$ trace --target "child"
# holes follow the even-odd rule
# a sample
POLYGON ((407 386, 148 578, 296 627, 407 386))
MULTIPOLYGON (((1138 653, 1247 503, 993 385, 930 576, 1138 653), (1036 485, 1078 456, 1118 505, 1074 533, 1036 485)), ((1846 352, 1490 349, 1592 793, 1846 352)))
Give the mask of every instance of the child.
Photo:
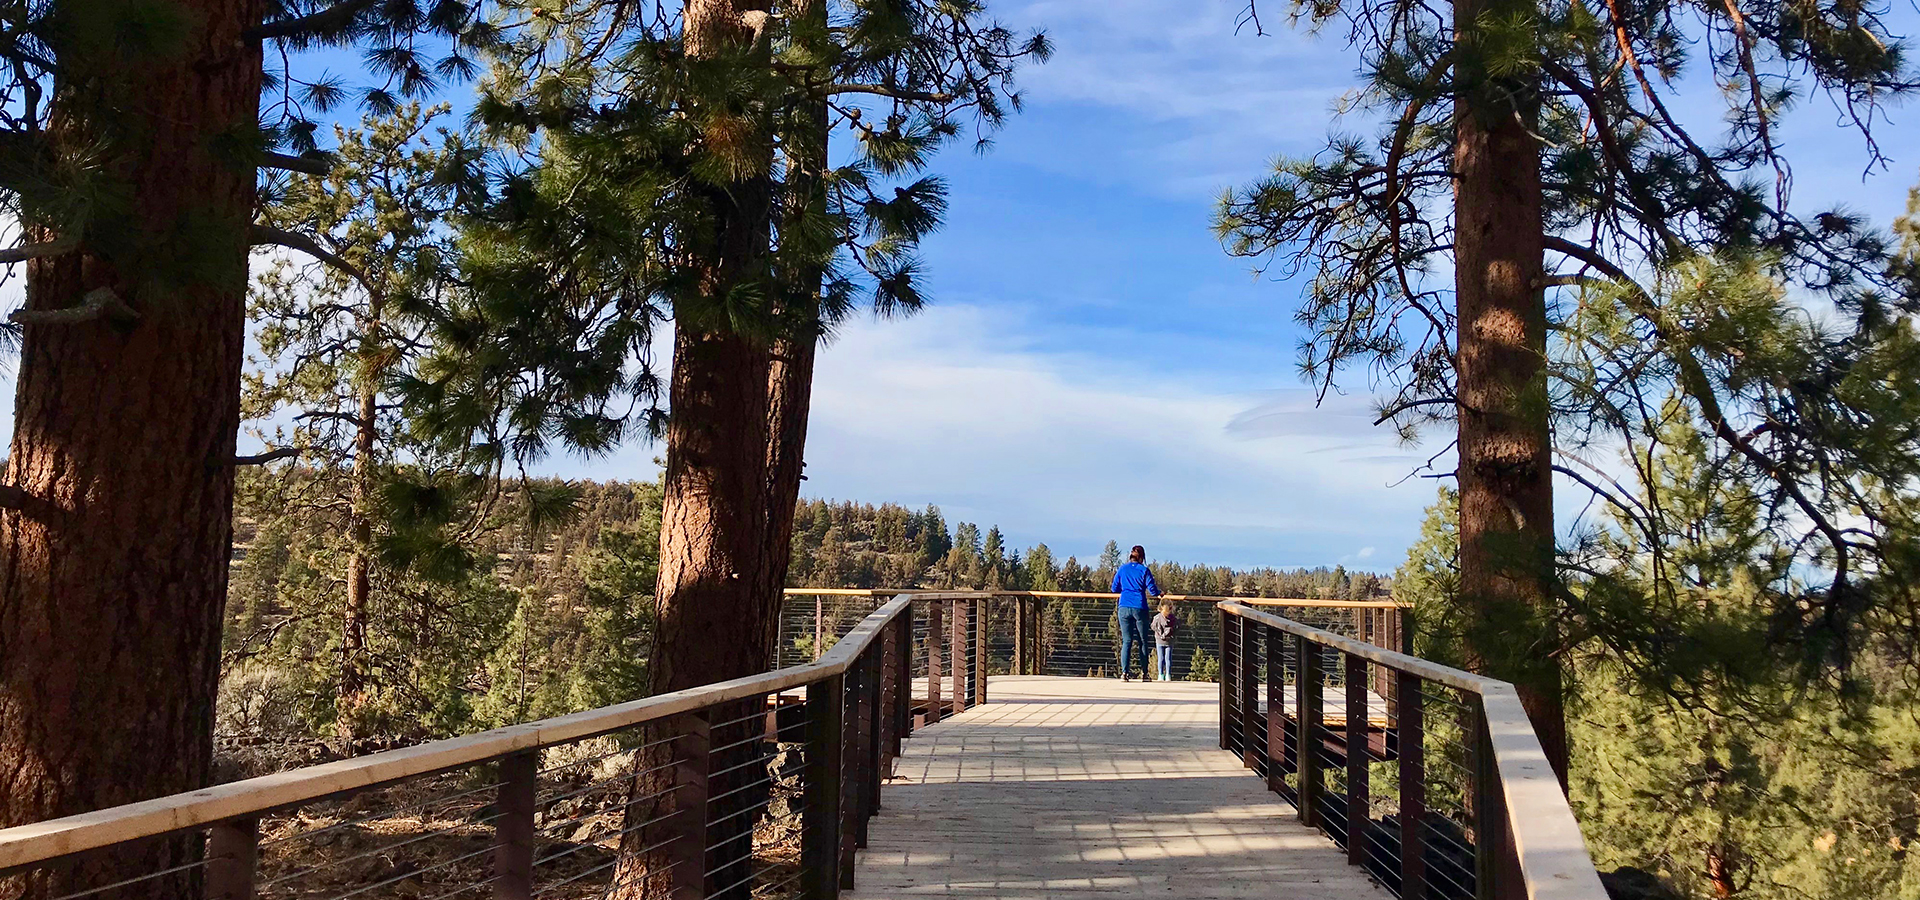
POLYGON ((1173 642, 1179 627, 1179 623, 1170 601, 1162 600, 1159 613, 1152 621, 1151 625, 1156 644, 1158 668, 1158 681, 1170 681, 1173 642))

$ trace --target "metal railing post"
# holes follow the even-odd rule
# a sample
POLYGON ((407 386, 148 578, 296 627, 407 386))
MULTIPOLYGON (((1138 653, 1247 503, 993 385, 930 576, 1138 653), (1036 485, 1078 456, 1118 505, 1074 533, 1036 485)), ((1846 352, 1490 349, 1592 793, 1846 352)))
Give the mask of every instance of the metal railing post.
POLYGON ((1218 660, 1220 669, 1217 678, 1218 683, 1219 733, 1218 741, 1220 749, 1230 749, 1229 728, 1230 705, 1229 700, 1229 680, 1228 676, 1230 661, 1228 653, 1228 630, 1230 621, 1234 618, 1223 608, 1217 608, 1220 625, 1218 632, 1218 660))
POLYGON ((982 705, 987 702, 989 669, 988 641, 990 616, 992 605, 990 601, 972 600, 970 604, 971 608, 970 616, 973 621, 973 640, 974 650, 973 705, 982 705))
POLYGON ((838 701, 841 708, 842 724, 839 738, 843 771, 841 783, 840 818, 837 824, 837 877, 841 891, 854 888, 856 853, 864 820, 864 791, 866 783, 862 735, 864 723, 861 713, 860 692, 861 668, 856 659, 841 681, 841 695, 838 701))
POLYGON ((942 650, 946 637, 943 613, 947 602, 940 600, 928 601, 928 629, 926 638, 929 661, 928 675, 929 701, 925 718, 926 724, 932 724, 942 718, 942 690, 944 673, 942 667, 942 650))
POLYGON ((1030 614, 1032 618, 1032 661, 1030 675, 1047 675, 1046 608, 1047 598, 1031 598, 1030 614))
POLYGON ((814 610, 813 660, 817 661, 825 653, 824 642, 824 597, 816 594, 814 610))
POLYGON ((841 790, 844 712, 844 675, 835 675, 806 686, 807 721, 805 726, 804 799, 801 844, 801 879, 804 895, 812 900, 831 900, 839 895, 840 884, 841 790))
POLYGON ((1266 651, 1266 682, 1267 712, 1265 724, 1268 790, 1281 794, 1285 787, 1285 776, 1291 772, 1292 760, 1284 701, 1285 693, 1284 639, 1283 633, 1269 625, 1262 625, 1263 645, 1266 651))
POLYGON ((218 823, 209 829, 207 839, 206 891, 209 900, 253 900, 259 849, 259 820, 255 816, 218 823))
POLYGON ((493 864, 493 897, 497 900, 527 900, 531 897, 535 828, 538 752, 513 753, 500 761, 500 784, 496 797, 497 820, 493 864))
POLYGON ((848 671, 854 676, 851 682, 852 746, 853 774, 852 835, 854 848, 865 848, 868 842, 868 821, 877 804, 878 744, 876 730, 878 708, 874 690, 876 669, 870 663, 875 659, 870 653, 861 653, 848 671))
POLYGON ((1310 827, 1320 824, 1319 799, 1324 787, 1321 772, 1321 725, 1323 698, 1321 658, 1318 645, 1304 636, 1296 636, 1296 720, 1298 735, 1296 742, 1298 755, 1296 801, 1301 822, 1310 827))
POLYGON ((1014 632, 1012 670, 1015 675, 1029 675, 1027 650, 1028 632, 1027 606, 1029 598, 1022 596, 1012 597, 1014 613, 1014 632))
POLYGON ((1365 843, 1369 824, 1370 790, 1370 775, 1368 742, 1370 711, 1367 661, 1358 655, 1345 654, 1346 717, 1347 809, 1346 838, 1349 864, 1363 866, 1366 860, 1365 843))
POLYGON ((896 719, 896 726, 892 735, 892 758, 897 759, 902 752, 904 739, 912 734, 914 726, 912 711, 912 635, 913 618, 910 606, 892 625, 895 634, 893 664, 896 671, 893 713, 896 719))
POLYGON ((897 665, 898 630, 890 621, 881 631, 876 654, 880 677, 878 700, 875 713, 878 718, 879 756, 878 772, 882 779, 891 775, 893 758, 897 755, 900 744, 900 727, 897 698, 901 682, 897 665))
POLYGON ((967 707, 968 693, 966 687, 966 676, 970 657, 965 640, 966 626, 962 601, 956 600, 945 601, 951 605, 949 612, 949 658, 951 662, 950 711, 956 714, 964 711, 967 707))
POLYGON ((1471 731, 1472 782, 1476 896, 1480 900, 1520 900, 1527 895, 1518 870, 1518 862, 1512 837, 1508 830, 1505 804, 1491 743, 1485 711, 1481 698, 1476 695, 1468 705, 1473 727, 1471 731))
POLYGON ((868 691, 870 748, 868 752, 871 763, 868 774, 868 818, 877 815, 881 807, 881 791, 887 772, 887 742, 884 730, 888 717, 881 689, 881 682, 885 668, 885 658, 881 647, 876 646, 869 651, 867 665, 872 675, 871 686, 868 691))
POLYGON ((1242 738, 1242 762, 1247 769, 1258 769, 1259 756, 1254 741, 1254 725, 1257 713, 1255 676, 1256 670, 1256 649, 1259 630, 1243 617, 1235 617, 1238 624, 1237 683, 1240 730, 1242 738))
POLYGON ((673 793, 670 801, 673 812, 665 831, 673 836, 663 852, 673 867, 669 877, 673 900, 703 900, 707 895, 707 865, 710 757, 712 746, 710 712, 698 710, 668 720, 674 735, 668 745, 672 760, 673 793))
POLYGON ((1400 801, 1399 809, 1401 886, 1400 897, 1410 900, 1424 900, 1426 892, 1425 843, 1426 778, 1424 752, 1424 705, 1421 679, 1409 673, 1398 672, 1396 677, 1397 737, 1400 801))

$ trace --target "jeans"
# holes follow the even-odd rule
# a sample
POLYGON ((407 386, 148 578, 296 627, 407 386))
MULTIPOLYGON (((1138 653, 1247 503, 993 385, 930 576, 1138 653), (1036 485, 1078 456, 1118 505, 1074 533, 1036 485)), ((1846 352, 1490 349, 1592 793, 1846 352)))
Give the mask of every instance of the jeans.
POLYGON ((1158 681, 1171 681, 1170 674, 1172 662, 1172 646, 1164 644, 1156 645, 1158 660, 1158 681))
POLYGON ((1149 647, 1151 643, 1151 612, 1144 608, 1119 607, 1117 611, 1121 640, 1121 658, 1120 667, 1123 677, 1128 676, 1134 648, 1138 648, 1141 676, 1145 678, 1149 669, 1149 647))

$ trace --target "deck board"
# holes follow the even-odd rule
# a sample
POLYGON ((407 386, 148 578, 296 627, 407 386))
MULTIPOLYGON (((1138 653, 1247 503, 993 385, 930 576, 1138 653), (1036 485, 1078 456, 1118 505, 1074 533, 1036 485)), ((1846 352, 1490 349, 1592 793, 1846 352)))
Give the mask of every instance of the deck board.
POLYGON ((1264 897, 1309 900, 1388 900, 1388 895, 1345 861, 1345 855, 1322 835, 1298 824, 1291 806, 1265 790, 1264 783, 1217 745, 1215 684, 1124 683, 1112 680, 1024 676, 993 678, 989 703, 916 732, 883 794, 884 809, 870 825, 870 846, 860 854, 852 899, 877 900, 897 897, 1120 900, 1145 897, 1202 900, 1264 897))

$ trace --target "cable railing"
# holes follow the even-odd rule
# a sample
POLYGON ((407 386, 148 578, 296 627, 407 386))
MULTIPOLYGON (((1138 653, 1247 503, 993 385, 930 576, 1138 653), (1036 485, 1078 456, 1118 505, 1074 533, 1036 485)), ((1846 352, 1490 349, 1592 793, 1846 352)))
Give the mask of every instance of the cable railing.
MULTIPOLYGON (((871 592, 797 593, 789 599, 773 672, 588 711, 0 831, 0 898, 34 900, 101 898, 310 900, 484 898, 775 900, 833 897, 853 883, 854 861, 902 743, 920 727, 987 701, 989 674, 1107 674, 1116 654, 1105 632, 1073 633, 1059 623, 1070 612, 1110 618, 1112 595, 959 591, 875 596, 871 592)), ((1178 598, 1188 619, 1186 647, 1205 634, 1221 694, 1220 740, 1350 853, 1349 858, 1400 897, 1439 900, 1521 897, 1599 900, 1598 883, 1576 829, 1510 687, 1392 652, 1408 638, 1397 606, 1339 601, 1226 601, 1209 614, 1200 599, 1178 598), (1316 617, 1317 628, 1280 615, 1316 617)))
POLYGON ((1295 620, 1240 600, 1218 603, 1218 650, 1221 657, 1219 746, 1235 754, 1294 806, 1302 823, 1318 828, 1346 851, 1349 860, 1402 900, 1607 900, 1605 892, 1559 784, 1511 684, 1457 670, 1295 620))
POLYGON ((831 898, 852 884, 854 858, 903 742, 921 722, 986 700, 980 652, 954 654, 955 635, 984 647, 975 594, 927 594, 888 599, 842 630, 818 658, 753 676, 608 707, 281 773, 0 831, 0 897, 57 900, 140 898, 309 900, 483 898, 505 900, 670 897, 680 900, 831 898))
MULTIPOLYGON (((1080 591, 978 591, 973 621, 987 626, 984 669, 989 674, 1118 677, 1120 635, 1115 609, 1116 594, 1080 591)), ((1217 602, 1234 601, 1272 610, 1291 619, 1391 649, 1405 650, 1411 647, 1412 632, 1401 605, 1391 600, 1350 601, 1284 598, 1233 598, 1166 594, 1182 626, 1171 655, 1170 680, 1212 682, 1219 678, 1217 602)), ((831 646, 836 637, 888 595, 929 592, 853 589, 789 588, 783 605, 777 659, 782 666, 806 661, 831 646)), ((1159 677, 1159 658, 1148 649, 1152 677, 1159 677)))

